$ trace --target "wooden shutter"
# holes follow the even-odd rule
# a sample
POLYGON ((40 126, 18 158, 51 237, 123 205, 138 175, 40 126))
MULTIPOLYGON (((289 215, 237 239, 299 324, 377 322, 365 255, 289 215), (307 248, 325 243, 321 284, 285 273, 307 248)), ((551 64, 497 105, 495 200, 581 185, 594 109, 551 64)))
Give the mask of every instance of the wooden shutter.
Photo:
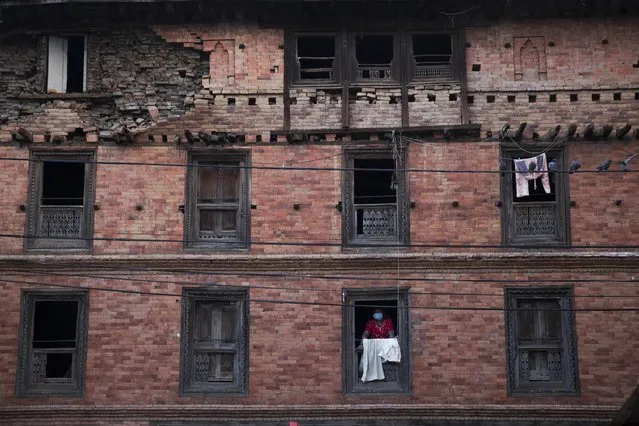
POLYGON ((67 62, 68 40, 64 37, 60 37, 50 36, 48 39, 48 72, 47 91, 50 93, 66 93, 67 89, 67 62))

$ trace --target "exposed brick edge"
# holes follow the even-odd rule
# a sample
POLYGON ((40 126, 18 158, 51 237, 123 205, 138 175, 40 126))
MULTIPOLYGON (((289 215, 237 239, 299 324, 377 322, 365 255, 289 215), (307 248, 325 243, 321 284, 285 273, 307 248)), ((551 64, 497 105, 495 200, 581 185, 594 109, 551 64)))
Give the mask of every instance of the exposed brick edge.
POLYGON ((39 423, 43 421, 66 420, 102 421, 169 420, 187 419, 192 420, 280 420, 289 419, 306 420, 329 419, 404 418, 471 420, 534 420, 611 421, 618 407, 602 406, 547 406, 533 405, 529 406, 497 405, 466 406, 456 405, 430 405, 368 404, 366 405, 268 406, 254 405, 201 405, 81 406, 33 406, 0 408, 0 419, 10 422, 17 421, 39 423))
POLYGON ((639 269, 639 251, 617 252, 584 252, 564 250, 540 251, 531 250, 519 252, 439 253, 435 254, 421 253, 342 253, 305 255, 223 254, 116 255, 44 255, 32 254, 0 256, 0 268, 31 268, 42 266, 49 268, 84 267, 128 267, 160 269, 203 269, 282 271, 286 270, 349 271, 361 269, 368 270, 373 266, 377 270, 388 268, 396 270, 398 266, 415 271, 435 269, 467 269, 486 270, 493 269, 506 270, 525 269, 533 267, 537 270, 550 269, 554 270, 575 268, 590 270, 601 268, 610 269, 618 268, 639 269))

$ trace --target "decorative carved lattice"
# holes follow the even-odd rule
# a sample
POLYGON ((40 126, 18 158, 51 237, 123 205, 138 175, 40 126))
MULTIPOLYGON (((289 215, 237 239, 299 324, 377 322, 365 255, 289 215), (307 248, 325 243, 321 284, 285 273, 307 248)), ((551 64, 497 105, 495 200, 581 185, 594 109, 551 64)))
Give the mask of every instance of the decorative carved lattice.
POLYGON ((432 65, 428 66, 418 66, 415 71, 415 75, 417 78, 432 79, 451 79, 453 76, 453 70, 452 65, 432 65))
POLYGON ((361 209, 362 211, 363 222, 362 227, 362 236, 366 238, 392 237, 397 236, 396 215, 396 205, 390 206, 366 207, 360 207, 356 206, 356 209, 361 209))
POLYGON ((530 381, 529 355, 529 351, 521 351, 520 356, 520 378, 521 382, 525 383, 530 381))
POLYGON ((391 73, 391 67, 388 65, 362 65, 364 64, 358 66, 358 79, 367 79, 388 80, 392 78, 391 73))
POLYGON ((554 352, 547 352, 547 363, 549 376, 550 380, 554 381, 558 381, 562 380, 563 375, 561 353, 558 351, 554 352))
POLYGON ((208 382, 209 364, 210 358, 208 353, 202 352, 195 354, 195 367, 194 382, 208 382))
POLYGON ((386 362, 382 364, 385 377, 385 381, 390 382, 398 382, 399 376, 398 371, 399 373, 399 363, 396 363, 386 362))
POLYGON ((32 375, 31 382, 35 384, 38 383, 44 383, 46 375, 47 355, 46 353, 33 353, 32 358, 32 375))
POLYGON ((553 204, 548 206, 518 206, 514 208, 515 232, 515 236, 543 236, 554 235, 556 231, 556 221, 555 214, 556 208, 553 204))
POLYGON ((38 236, 42 237, 57 238, 79 238, 81 235, 81 231, 83 215, 83 207, 75 207, 57 206, 53 207, 47 206, 41 206, 41 215, 40 226, 38 230, 38 236))

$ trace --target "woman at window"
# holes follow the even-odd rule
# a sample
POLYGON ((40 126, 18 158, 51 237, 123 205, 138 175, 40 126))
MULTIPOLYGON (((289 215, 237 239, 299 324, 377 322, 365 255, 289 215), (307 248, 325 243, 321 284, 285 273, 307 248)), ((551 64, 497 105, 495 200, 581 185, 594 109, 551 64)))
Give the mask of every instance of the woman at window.
POLYGON ((382 339, 395 337, 395 330, 393 322, 391 318, 386 317, 381 309, 376 309, 373 314, 373 318, 368 320, 366 324, 365 329, 362 335, 362 339, 382 339))

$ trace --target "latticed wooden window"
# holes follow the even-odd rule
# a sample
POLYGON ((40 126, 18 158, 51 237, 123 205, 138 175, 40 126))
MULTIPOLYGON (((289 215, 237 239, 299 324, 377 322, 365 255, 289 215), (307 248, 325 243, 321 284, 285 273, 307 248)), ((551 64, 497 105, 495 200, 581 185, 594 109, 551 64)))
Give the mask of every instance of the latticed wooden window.
POLYGON ((411 352, 410 331, 409 295, 407 288, 396 289, 354 289, 344 290, 343 325, 343 381, 345 393, 405 393, 410 392, 411 373, 410 350, 411 352), (385 362, 382 366, 385 378, 381 380, 362 382, 359 367, 362 355, 362 335, 367 323, 371 318, 376 309, 381 309, 385 317, 392 321, 400 348, 401 356, 401 362, 385 362))
POLYGON ((246 248, 248 243, 248 168, 248 154, 221 153, 213 155, 209 154, 204 155, 196 154, 192 155, 187 179, 189 199, 185 222, 188 247, 205 247, 246 248))
POLYGON ((509 363, 510 391, 516 393, 557 393, 575 393, 577 389, 576 351, 574 344, 574 323, 571 311, 571 289, 551 289, 507 289, 509 348, 509 363))
POLYGON ((551 164, 557 171, 565 171, 567 167, 563 149, 544 150, 545 145, 528 145, 524 147, 525 151, 511 145, 502 147, 502 163, 505 167, 501 179, 501 190, 503 203, 502 216, 503 242, 505 246, 568 246, 570 242, 570 230, 568 190, 568 174, 549 170, 551 164), (535 176, 540 173, 524 173, 520 170, 515 170, 515 160, 533 158, 532 163, 541 161, 537 158, 545 158, 547 174, 534 179, 526 179, 522 186, 521 181, 518 188, 517 175, 535 176), (543 157, 535 153, 543 153, 543 157))
POLYGON ((23 307, 18 374, 18 395, 82 395, 83 391, 86 354, 87 330, 87 293, 58 293, 24 292, 23 297, 23 307))
POLYGON ((32 162, 31 166, 26 245, 27 249, 89 249, 92 244, 91 238, 93 231, 93 210, 95 166, 91 162, 94 157, 92 152, 41 151, 32 153, 32 162))
POLYGON ((183 352, 182 389, 183 393, 197 393, 220 392, 241 393, 246 390, 247 367, 246 344, 247 335, 246 324, 246 291, 241 290, 226 292, 186 289, 183 308, 183 352))
POLYGON ((381 150, 353 151, 347 150, 345 166, 349 169, 344 175, 344 200, 343 240, 345 245, 366 245, 407 244, 409 224, 407 202, 407 192, 406 173, 402 171, 405 160, 405 152, 399 154, 394 157, 390 152, 381 150))

